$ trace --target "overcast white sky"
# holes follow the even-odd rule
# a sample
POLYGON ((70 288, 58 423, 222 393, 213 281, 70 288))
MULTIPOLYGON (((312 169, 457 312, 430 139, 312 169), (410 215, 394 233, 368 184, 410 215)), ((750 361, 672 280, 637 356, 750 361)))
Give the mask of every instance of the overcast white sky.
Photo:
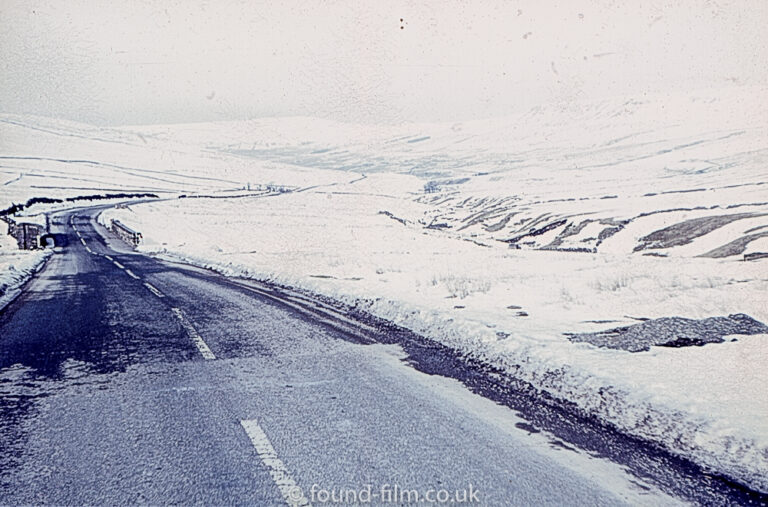
POLYGON ((426 121, 467 119, 504 115, 539 102, 695 88, 768 83, 768 0, 580 1, 388 1, 232 1, 228 0, 32 1, 0 0, 0 111, 46 115, 105 125, 186 122, 282 115, 306 115, 358 121, 426 121))

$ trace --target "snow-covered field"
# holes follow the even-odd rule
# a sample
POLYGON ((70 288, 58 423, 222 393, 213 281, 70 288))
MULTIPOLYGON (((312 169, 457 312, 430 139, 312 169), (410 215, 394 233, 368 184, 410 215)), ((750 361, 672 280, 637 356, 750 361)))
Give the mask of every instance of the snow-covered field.
POLYGON ((645 346, 638 352, 571 341, 568 334, 606 331, 666 317, 704 318, 742 314, 768 324, 768 248, 768 98, 765 89, 730 89, 680 97, 652 97, 540 106, 519 117, 452 124, 373 126, 339 124, 324 120, 295 118, 209 124, 96 129, 31 118, 2 124, 3 177, 0 201, 48 194, 28 181, 78 177, 90 186, 162 192, 170 199, 104 212, 101 221, 117 218, 144 234, 142 251, 178 258, 229 274, 273 281, 327 295, 485 360, 633 434, 662 443, 667 448, 764 491, 768 489, 768 371, 768 334, 728 335, 702 347, 645 346), (255 190, 274 185, 290 192, 265 194, 255 190), (214 195, 218 197, 174 198, 179 194, 214 195), (29 126, 45 124, 45 133, 29 126))

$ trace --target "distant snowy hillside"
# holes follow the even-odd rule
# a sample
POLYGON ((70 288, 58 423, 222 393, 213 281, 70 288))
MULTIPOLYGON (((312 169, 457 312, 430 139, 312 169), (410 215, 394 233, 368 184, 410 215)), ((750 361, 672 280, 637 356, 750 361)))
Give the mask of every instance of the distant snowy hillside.
MULTIPOLYGON (((179 142, 221 152, 315 168, 329 168, 371 173, 379 171, 415 174, 429 178, 471 176, 478 173, 529 170, 567 170, 616 166, 657 157, 669 166, 669 174, 711 170, 712 164, 696 158, 703 150, 687 150, 703 143, 707 148, 730 137, 739 137, 743 148, 755 135, 765 134, 768 89, 744 88, 723 93, 712 91, 686 96, 660 96, 614 99, 597 102, 574 102, 536 106, 524 114, 514 117, 445 124, 358 125, 311 118, 269 118, 245 121, 198 124, 134 127, 127 130, 158 140, 179 142)), ((734 154, 732 147, 722 156, 734 154)))
POLYGON ((423 180, 423 188, 413 196, 428 208, 417 223, 433 230, 449 230, 469 239, 520 248, 662 255, 701 255, 715 257, 768 252, 768 203, 768 88, 735 88, 724 92, 708 91, 685 96, 659 96, 538 106, 517 117, 449 124, 357 125, 307 118, 275 118, 236 122, 127 128, 128 132, 158 141, 202 148, 205 152, 260 163, 278 163, 286 167, 321 168, 368 174, 382 172, 414 175, 423 180))
POLYGON ((331 184, 348 180, 348 176, 331 171, 311 171, 274 164, 246 162, 224 153, 209 153, 195 146, 154 140, 150 137, 124 130, 97 127, 66 121, 30 116, 0 114, 0 209, 37 197, 60 198, 119 192, 150 192, 168 198, 181 193, 204 194, 241 191, 250 185, 270 184, 293 186, 331 184))

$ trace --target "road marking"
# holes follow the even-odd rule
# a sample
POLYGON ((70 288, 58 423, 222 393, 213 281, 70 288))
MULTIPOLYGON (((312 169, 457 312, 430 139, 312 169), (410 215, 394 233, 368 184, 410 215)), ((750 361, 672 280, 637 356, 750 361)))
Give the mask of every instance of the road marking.
POLYGON ((144 281, 144 285, 152 292, 158 297, 161 298, 165 297, 159 290, 149 283, 144 281))
POLYGON ((81 236, 80 240, 83 245, 86 246, 86 242, 85 241, 81 236))
POLYGON ((88 253, 93 253, 93 252, 87 245, 85 247, 86 251, 90 252, 88 253))
POLYGON ((267 468, 275 484, 276 484, 287 504, 291 506, 307 506, 311 505, 301 489, 292 477, 286 466, 278 456, 275 450, 267 436, 256 420, 243 420, 240 422, 247 434, 263 463, 267 468))
POLYGON ((214 360, 215 356, 211 350, 193 326, 183 315, 180 309, 176 308, 172 308, 172 310, 180 320, 182 325, 199 350, 205 360, 214 360))
POLYGON ((111 261, 115 260, 110 256, 105 254, 104 257, 111 261))
POLYGON ((130 269, 126 268, 125 271, 127 274, 133 278, 138 280, 139 278, 138 276, 133 273, 130 269))
POLYGON ((125 269, 124 265, 123 265, 116 260, 112 262, 117 266, 117 267, 121 269, 125 269))

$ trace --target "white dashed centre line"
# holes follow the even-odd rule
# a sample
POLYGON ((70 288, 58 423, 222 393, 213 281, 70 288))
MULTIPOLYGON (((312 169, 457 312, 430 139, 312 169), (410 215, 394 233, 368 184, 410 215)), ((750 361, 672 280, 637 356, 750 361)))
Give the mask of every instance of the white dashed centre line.
POLYGON ((180 309, 176 308, 172 308, 173 313, 177 316, 187 333, 193 341, 202 355, 207 360, 214 360, 215 356, 211 350, 190 322, 185 318, 180 309))
POLYGON ((159 290, 149 283, 145 281, 144 285, 148 289, 159 298, 163 298, 165 297, 159 290))
POLYGON ((83 245, 86 246, 86 242, 85 241, 81 236, 80 240, 83 245))
POLYGON ((115 260, 110 256, 105 254, 104 257, 111 261, 115 260))
POLYGON ((123 265, 116 260, 112 262, 117 266, 117 267, 121 269, 125 269, 124 265, 123 265))
POLYGON ((91 249, 86 245, 85 247, 86 251, 90 252, 88 253, 93 253, 91 249))
POLYGON ((307 506, 311 505, 301 489, 293 478, 285 465, 279 457, 267 436, 256 420, 243 420, 241 423, 263 463, 267 468, 272 478, 289 506, 307 506))
POLYGON ((127 274, 133 278, 138 280, 139 278, 138 276, 133 273, 130 269, 126 268, 125 271, 127 274))

